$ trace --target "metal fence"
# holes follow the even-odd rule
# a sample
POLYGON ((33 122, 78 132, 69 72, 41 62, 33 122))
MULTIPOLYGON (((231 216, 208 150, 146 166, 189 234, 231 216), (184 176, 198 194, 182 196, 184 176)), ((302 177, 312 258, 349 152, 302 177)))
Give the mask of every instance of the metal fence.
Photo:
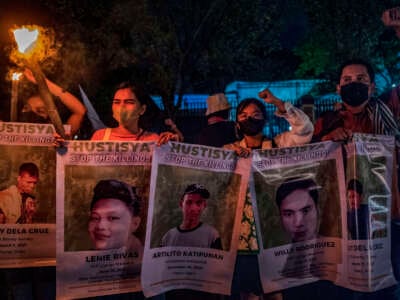
MULTIPOLYGON (((205 115, 206 109, 206 103, 207 95, 200 95, 196 96, 190 95, 190 99, 184 96, 180 109, 176 112, 176 123, 185 136, 186 141, 190 142, 194 140, 194 136, 207 124, 205 115)), ((323 112, 334 109, 334 104, 341 100, 336 97, 330 98, 316 98, 313 104, 302 105, 301 100, 297 99, 296 100, 286 99, 284 100, 290 102, 294 105, 303 109, 310 117, 313 123, 323 112)), ((283 132, 289 130, 289 125, 286 120, 275 116, 275 106, 271 105, 266 105, 268 122, 264 129, 264 135, 271 137, 283 132)), ((235 120, 236 114, 236 109, 240 101, 237 94, 233 92, 231 93, 225 93, 231 106, 230 116, 231 120, 235 120)), ((107 107, 102 107, 98 110, 100 115, 104 114, 110 110, 108 104, 107 107)), ((157 98, 156 103, 161 106, 159 102, 162 100, 157 98)))
MULTIPOLYGON (((184 120, 185 120, 183 126, 190 126, 190 119, 194 122, 200 122, 201 119, 204 118, 201 122, 205 127, 205 117, 206 106, 205 101, 200 101, 196 102, 191 102, 186 104, 177 114, 177 120, 178 124, 184 120)), ((309 116, 313 123, 323 112, 334 109, 334 104, 338 102, 338 98, 334 97, 332 98, 317 99, 313 105, 308 104, 304 106, 301 104, 299 100, 287 100, 297 107, 302 108, 309 116)), ((267 105, 266 108, 268 122, 264 129, 264 134, 271 137, 283 132, 289 130, 289 125, 285 119, 275 116, 276 107, 272 105, 267 105)), ((238 101, 230 101, 231 105, 231 119, 235 121, 236 111, 238 101)), ((190 128, 181 128, 185 131, 190 132, 190 128)), ((194 127, 198 127, 198 125, 194 127)))

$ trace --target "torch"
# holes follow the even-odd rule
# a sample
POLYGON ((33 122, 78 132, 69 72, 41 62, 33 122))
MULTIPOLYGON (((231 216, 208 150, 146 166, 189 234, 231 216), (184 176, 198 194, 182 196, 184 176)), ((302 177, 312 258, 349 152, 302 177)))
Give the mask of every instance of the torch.
POLYGON ((14 122, 17 121, 17 117, 18 97, 18 86, 19 80, 22 74, 17 72, 14 72, 12 75, 12 83, 11 96, 10 121, 14 122))
POLYGON ((18 29, 13 30, 14 36, 18 46, 18 51, 22 56, 21 58, 26 66, 31 70, 37 84, 40 96, 44 102, 48 112, 49 117, 57 132, 62 138, 66 139, 64 128, 51 94, 46 83, 44 75, 39 65, 39 54, 36 53, 39 47, 38 39, 40 35, 38 28, 30 30, 26 27, 23 27, 18 29))

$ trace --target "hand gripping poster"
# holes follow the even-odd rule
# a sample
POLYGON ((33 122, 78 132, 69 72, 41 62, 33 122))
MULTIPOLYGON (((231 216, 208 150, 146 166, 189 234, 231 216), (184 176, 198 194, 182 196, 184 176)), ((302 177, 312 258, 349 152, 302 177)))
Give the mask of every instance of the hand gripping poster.
POLYGON ((142 285, 145 296, 149 297, 168 291, 186 289, 196 290, 198 293, 203 292, 226 294, 230 293, 234 266, 236 258, 240 221, 250 168, 250 159, 238 159, 233 151, 205 146, 171 142, 156 149, 153 158, 148 220, 142 274, 142 285))
POLYGON ((140 276, 147 211, 151 165, 151 159, 154 143, 136 142, 113 142, 71 141, 63 153, 58 153, 57 160, 57 273, 57 299, 67 299, 141 291, 140 276))
POLYGON ((342 204, 346 209, 343 253, 347 261, 345 265, 345 276, 338 284, 354 290, 369 292, 378 290, 395 284, 391 264, 391 245, 390 234, 392 195, 392 172, 397 169, 393 168, 394 138, 390 136, 359 134, 353 136, 353 142, 346 145, 346 202, 342 204))
POLYGON ((55 179, 56 163, 56 153, 53 144, 54 139, 53 135, 55 131, 53 125, 43 124, 17 123, 0 122, 0 234, 0 268, 51 266, 55 265, 56 197, 56 183, 55 179))
POLYGON ((343 163, 342 153, 340 144, 329 142, 325 142, 295 147, 254 151, 252 165, 253 182, 250 186, 255 214, 260 245, 259 262, 261 282, 265 293, 271 292, 312 282, 321 279, 335 281, 338 274, 338 265, 342 263, 341 249, 342 223, 344 212, 340 204, 344 194, 343 163))

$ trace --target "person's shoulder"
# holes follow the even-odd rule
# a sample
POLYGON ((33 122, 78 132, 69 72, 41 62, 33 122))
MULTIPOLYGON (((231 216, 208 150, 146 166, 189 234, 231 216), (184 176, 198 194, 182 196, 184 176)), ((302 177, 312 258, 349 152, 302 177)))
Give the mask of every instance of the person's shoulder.
POLYGON ((318 118, 319 119, 325 119, 336 118, 339 114, 340 113, 336 110, 330 110, 322 112, 318 118))
POLYGON ((219 235, 218 230, 214 227, 211 225, 206 223, 202 223, 201 226, 204 229, 202 230, 206 230, 214 234, 219 235))
POLYGON ((142 134, 142 138, 139 140, 148 141, 157 141, 159 139, 159 135, 157 133, 149 131, 146 131, 142 134))
POLYGON ((91 138, 91 140, 102 140, 105 134, 105 131, 108 129, 106 128, 101 128, 103 129, 96 130, 93 134, 91 138))
POLYGON ((174 233, 179 232, 176 226, 174 227, 173 227, 168 230, 167 231, 163 236, 163 240, 164 239, 171 235, 172 234, 176 234, 174 233))
POLYGON ((166 233, 165 232, 161 239, 160 246, 163 247, 171 245, 171 239, 178 234, 179 234, 179 230, 178 232, 177 227, 172 227, 174 228, 170 228, 166 233))
POLYGON ((17 194, 18 192, 18 188, 14 185, 12 185, 0 191, 0 195, 3 196, 11 195, 13 194, 17 194))
POLYGON ((232 143, 226 144, 223 147, 224 149, 233 150, 237 147, 240 146, 240 142, 242 142, 238 140, 232 143))

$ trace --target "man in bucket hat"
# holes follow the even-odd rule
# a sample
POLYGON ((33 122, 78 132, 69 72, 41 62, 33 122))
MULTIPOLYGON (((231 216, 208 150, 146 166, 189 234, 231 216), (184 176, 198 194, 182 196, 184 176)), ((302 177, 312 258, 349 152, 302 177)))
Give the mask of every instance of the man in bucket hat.
POLYGON ((217 147, 222 147, 223 145, 232 143, 238 139, 236 129, 235 123, 233 121, 229 121, 229 112, 231 107, 223 93, 219 93, 211 95, 207 99, 207 109, 206 111, 207 125, 199 134, 196 139, 196 143, 198 144, 217 147))

